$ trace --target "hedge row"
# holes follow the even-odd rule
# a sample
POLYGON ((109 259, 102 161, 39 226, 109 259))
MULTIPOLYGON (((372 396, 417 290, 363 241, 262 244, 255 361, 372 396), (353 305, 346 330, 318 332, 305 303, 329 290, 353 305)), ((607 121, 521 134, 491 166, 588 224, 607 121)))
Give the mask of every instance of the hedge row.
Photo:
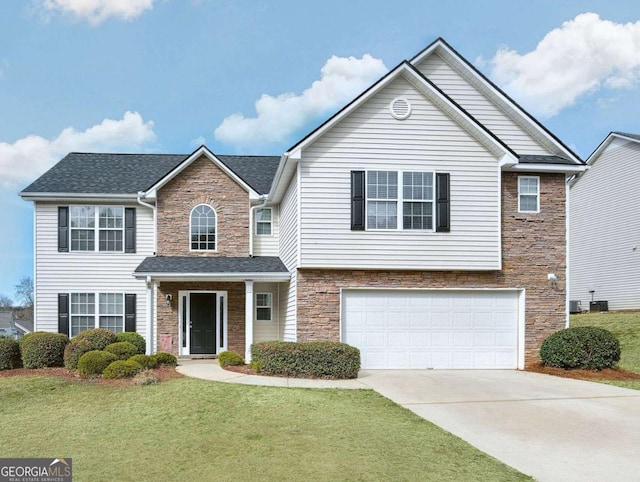
POLYGON ((549 336, 541 345, 540 354, 542 361, 545 365, 568 369, 586 369, 599 370, 605 368, 615 368, 620 359, 621 352, 619 342, 611 332, 604 328, 588 327, 578 327, 561 330, 549 336))
POLYGON ((323 341, 313 342, 292 342, 270 341, 253 344, 251 348, 252 358, 252 364, 258 372, 268 375, 283 376, 303 378, 342 379, 356 378, 360 367, 360 353, 358 349, 343 343, 323 341))

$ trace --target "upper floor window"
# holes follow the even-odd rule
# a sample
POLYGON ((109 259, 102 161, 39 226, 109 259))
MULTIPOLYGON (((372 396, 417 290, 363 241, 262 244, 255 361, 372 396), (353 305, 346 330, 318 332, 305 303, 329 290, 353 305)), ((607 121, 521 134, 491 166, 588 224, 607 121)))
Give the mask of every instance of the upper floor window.
POLYGON ((540 178, 537 176, 518 176, 518 212, 525 212, 538 213, 540 210, 540 178))
POLYGON ((69 206, 70 245, 71 251, 91 251, 114 252, 123 252, 124 227, 124 208, 120 206, 69 206))
POLYGON ((216 214, 213 208, 208 205, 202 204, 193 208, 191 212, 190 219, 191 250, 196 251, 216 251, 216 214))
POLYGON ((413 172, 409 171, 401 173, 402 185, 399 190, 398 181, 399 173, 395 171, 368 171, 367 176, 366 204, 367 214, 367 229, 386 229, 391 230, 398 229, 398 217, 402 215, 402 224, 400 229, 409 230, 432 230, 434 215, 434 176, 432 172, 413 172), (401 214, 398 212, 401 206, 401 214))
POLYGON ((261 208, 256 210, 256 235, 272 235, 272 208, 261 208))

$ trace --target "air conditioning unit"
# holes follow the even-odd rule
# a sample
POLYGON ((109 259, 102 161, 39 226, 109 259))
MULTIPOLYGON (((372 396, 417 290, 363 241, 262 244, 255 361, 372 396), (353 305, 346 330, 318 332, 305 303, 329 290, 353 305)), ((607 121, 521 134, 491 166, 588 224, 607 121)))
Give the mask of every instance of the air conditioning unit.
POLYGON ((579 300, 570 300, 570 305, 569 310, 571 314, 574 314, 581 313, 582 309, 581 308, 581 301, 579 300))
POLYGON ((591 301, 590 304, 589 309, 590 307, 590 312, 599 312, 608 311, 608 301, 591 301))

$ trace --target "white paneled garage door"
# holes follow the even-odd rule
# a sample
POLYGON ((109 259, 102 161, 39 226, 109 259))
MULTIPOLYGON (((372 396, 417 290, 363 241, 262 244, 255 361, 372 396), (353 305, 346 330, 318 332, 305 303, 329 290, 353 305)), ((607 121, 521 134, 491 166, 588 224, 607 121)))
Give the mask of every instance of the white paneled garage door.
POLYGON ((518 368, 518 291, 504 291, 468 290, 463 291, 375 290, 343 290, 342 295, 342 341, 360 349, 363 369, 400 369, 423 368, 446 369, 469 369, 518 368))

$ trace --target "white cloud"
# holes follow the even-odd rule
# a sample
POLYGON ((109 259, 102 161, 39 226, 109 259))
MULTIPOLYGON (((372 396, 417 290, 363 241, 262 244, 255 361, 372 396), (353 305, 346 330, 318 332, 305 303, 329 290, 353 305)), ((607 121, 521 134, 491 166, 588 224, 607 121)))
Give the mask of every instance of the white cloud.
POLYGON ((20 183, 33 181, 69 152, 87 152, 130 151, 140 150, 143 145, 156 139, 152 121, 145 122, 139 113, 127 111, 121 120, 104 119, 101 123, 80 132, 71 127, 66 128, 55 138, 50 140, 36 135, 31 135, 18 140, 12 144, 0 142, 0 185, 7 187, 12 187, 20 183))
POLYGON ((275 96, 264 94, 255 102, 256 117, 247 117, 239 113, 228 116, 215 130, 215 138, 219 141, 232 144, 253 145, 284 142, 290 135, 320 114, 336 108, 351 100, 386 72, 387 68, 381 60, 366 54, 361 58, 332 56, 321 69, 321 77, 301 94, 285 93, 275 96))
POLYGON ((529 110, 538 115, 548 118, 557 114, 564 108, 573 105, 580 97, 603 88, 612 89, 626 89, 634 87, 640 78, 640 22, 623 24, 601 19, 596 13, 583 13, 546 34, 533 51, 522 55, 506 47, 500 48, 491 61, 491 78, 529 110))
POLYGON ((128 21, 134 20, 147 10, 152 9, 154 0, 34 0, 34 7, 46 20, 56 14, 68 14, 79 20, 87 21, 93 25, 97 25, 112 17, 128 21))

